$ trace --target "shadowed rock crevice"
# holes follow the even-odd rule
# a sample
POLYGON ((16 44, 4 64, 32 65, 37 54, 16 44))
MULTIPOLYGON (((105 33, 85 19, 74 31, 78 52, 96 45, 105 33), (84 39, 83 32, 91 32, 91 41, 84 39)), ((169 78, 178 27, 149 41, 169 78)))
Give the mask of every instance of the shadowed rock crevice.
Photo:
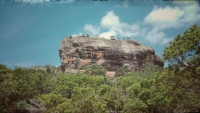
POLYGON ((154 50, 150 47, 143 45, 138 42, 131 40, 110 40, 102 38, 97 38, 83 37, 79 36, 77 37, 69 38, 67 37, 62 40, 59 50, 59 55, 60 57, 62 70, 65 71, 67 67, 68 68, 77 69, 81 69, 86 65, 90 64, 91 63, 95 63, 100 64, 110 71, 116 71, 116 69, 125 65, 131 70, 136 71, 141 71, 144 67, 146 63, 146 58, 149 57, 149 60, 155 64, 163 67, 164 65, 160 58, 156 55, 154 50))

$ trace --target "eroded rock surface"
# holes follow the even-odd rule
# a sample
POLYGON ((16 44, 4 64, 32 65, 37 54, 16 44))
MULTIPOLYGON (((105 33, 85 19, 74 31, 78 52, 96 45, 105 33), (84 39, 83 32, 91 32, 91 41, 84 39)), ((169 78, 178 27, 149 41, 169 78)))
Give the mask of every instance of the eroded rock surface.
POLYGON ((80 37, 75 37, 71 38, 67 37, 63 39, 60 45, 59 52, 61 63, 62 70, 64 71, 68 68, 75 69, 81 69, 86 65, 93 63, 101 64, 103 66, 109 71, 114 71, 118 68, 124 66, 134 71, 141 71, 143 67, 144 68, 146 61, 145 59, 148 57, 150 58, 150 61, 155 62, 153 63, 160 66, 164 66, 163 62, 161 62, 161 60, 155 53, 153 49, 153 48, 143 45, 138 42, 131 40, 110 40, 102 38, 96 38, 84 37, 78 36, 80 37))

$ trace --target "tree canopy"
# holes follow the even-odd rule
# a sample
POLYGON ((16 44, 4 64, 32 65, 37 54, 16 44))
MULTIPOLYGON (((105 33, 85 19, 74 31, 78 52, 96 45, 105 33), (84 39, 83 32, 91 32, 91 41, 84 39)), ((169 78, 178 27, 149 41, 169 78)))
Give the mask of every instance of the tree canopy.
POLYGON ((98 64, 89 64, 91 65, 87 65, 84 69, 85 69, 85 73, 91 75, 105 75, 106 73, 106 69, 102 66, 98 64))
MULTIPOLYGON (((188 30, 186 30, 182 36, 179 34, 175 37, 174 41, 171 41, 169 46, 165 47, 164 51, 163 56, 164 61, 168 62, 169 66, 162 72, 161 81, 162 79, 164 86, 165 84, 168 91, 178 98, 174 99, 174 103, 179 104, 179 107, 191 109, 195 107, 199 106, 200 98, 200 27, 199 27, 195 24, 188 30)), ((178 105, 173 105, 176 106, 178 105)))

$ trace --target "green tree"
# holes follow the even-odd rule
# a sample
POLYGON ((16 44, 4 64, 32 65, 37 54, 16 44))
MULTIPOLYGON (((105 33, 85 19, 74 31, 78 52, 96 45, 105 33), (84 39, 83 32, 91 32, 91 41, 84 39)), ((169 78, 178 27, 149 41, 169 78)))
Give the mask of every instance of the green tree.
POLYGON ((56 106, 63 103, 63 102, 67 101, 67 98, 65 98, 60 94, 48 93, 50 94, 43 94, 39 96, 36 97, 38 101, 42 103, 42 105, 46 107, 47 109, 47 111, 52 112, 60 111, 56 109, 56 106))
POLYGON ((152 62, 151 61, 149 57, 148 57, 144 60, 146 60, 146 62, 145 66, 143 70, 143 73, 140 75, 143 76, 146 78, 151 78, 154 77, 152 78, 156 77, 154 76, 156 72, 157 74, 155 75, 161 75, 163 69, 164 68, 158 65, 156 65, 152 62))
POLYGON ((12 71, 5 66, 6 65, 0 64, 0 107, 6 107, 14 98, 18 98, 15 96, 17 91, 16 86, 17 86, 17 82, 18 81, 14 80, 13 79, 12 71))
POLYGON ((121 67, 117 69, 115 75, 115 77, 122 76, 126 75, 129 71, 130 73, 130 70, 124 67, 121 67))
POLYGON ((80 108, 76 110, 78 111, 74 111, 76 112, 83 113, 107 113, 108 111, 106 103, 107 102, 103 99, 102 98, 100 94, 99 96, 96 92, 95 94, 95 90, 94 88, 89 86, 90 87, 76 87, 74 90, 74 94, 76 94, 72 99, 74 107, 80 108))
POLYGON ((120 81, 121 84, 118 86, 124 86, 122 91, 126 90, 125 91, 125 93, 123 93, 124 97, 123 101, 124 103, 122 111, 125 112, 131 112, 133 111, 139 113, 163 113, 172 112, 170 108, 169 110, 166 106, 167 106, 165 98, 166 97, 166 93, 165 88, 161 86, 157 86, 154 77, 151 77, 145 78, 145 76, 142 76, 142 78, 137 78, 135 74, 135 78, 134 76, 127 76, 123 77, 127 81, 120 81), (132 79, 132 83, 131 81, 132 79))
POLYGON ((0 105, 0 113, 8 113, 7 109, 0 105))
MULTIPOLYGON (((82 73, 78 73, 76 74, 68 74, 70 75, 63 74, 57 77, 56 80, 56 87, 54 91, 52 93, 55 95, 61 95, 65 100, 57 104, 55 104, 52 106, 51 106, 56 112, 56 110, 62 113, 78 112, 83 113, 89 112, 91 113, 98 112, 96 113, 106 112, 104 113, 108 112, 107 103, 108 100, 104 99, 103 98, 106 92, 107 95, 110 87, 111 89, 111 86, 106 85, 104 90, 104 77, 102 76, 87 76, 82 73), (98 88, 101 86, 103 88, 98 88)), ((45 104, 48 99, 45 99, 37 98, 41 100, 39 101, 45 104)), ((49 94, 46 95, 50 96, 49 94)), ((107 97, 108 98, 106 95, 105 98, 107 97)))
POLYGON ((104 77, 106 73, 106 69, 102 66, 98 64, 90 64, 92 65, 88 65, 83 69, 85 69, 85 73, 89 75, 104 75, 104 77))
POLYGON ((61 94, 65 97, 69 99, 72 98, 72 92, 74 88, 74 87, 78 86, 78 82, 75 82, 78 80, 78 76, 74 75, 75 74, 68 75, 62 74, 64 75, 59 76, 56 81, 56 84, 55 93, 61 94))
POLYGON ((38 70, 30 68, 24 68, 16 67, 12 70, 8 69, 5 65, 0 64, 0 104, 1 110, 6 108, 9 105, 14 105, 16 102, 18 107, 22 107, 23 105, 23 103, 22 102, 27 99, 31 99, 35 97, 33 96, 37 96, 40 95, 44 93, 49 93, 53 90, 55 86, 54 82, 55 80, 54 76, 51 75, 41 70, 38 70))
POLYGON ((25 99, 32 98, 36 95, 44 92, 42 91, 44 87, 42 87, 43 83, 45 82, 45 78, 48 78, 44 76, 46 75, 47 76, 44 71, 40 70, 37 70, 39 71, 33 69, 25 68, 16 67, 12 72, 13 76, 13 80, 19 81, 18 82, 16 87, 17 89, 18 99, 25 99))
POLYGON ((46 72, 49 73, 51 73, 50 66, 51 65, 45 65, 44 67, 46 68, 46 72))
POLYGON ((169 46, 165 47, 163 55, 163 59, 168 62, 169 66, 168 68, 164 70, 162 74, 161 79, 163 83, 171 94, 177 98, 170 97, 175 106, 177 108, 178 106, 184 108, 188 108, 188 110, 194 108, 199 107, 198 103, 200 102, 200 27, 199 27, 195 24, 188 30, 186 30, 182 36, 180 34, 175 37, 173 41, 171 41, 169 46))
POLYGON ((17 110, 19 113, 23 113, 25 108, 29 106, 28 105, 25 101, 20 101, 16 103, 17 110))
POLYGON ((148 62, 145 67, 143 72, 133 72, 129 73, 125 76, 121 76, 117 78, 116 84, 117 90, 117 95, 121 95, 117 98, 121 98, 121 111, 129 113, 129 112, 146 113, 155 113, 153 112, 159 113, 172 112, 170 108, 169 110, 166 106, 167 106, 166 101, 165 99, 166 95, 165 87, 158 85, 157 86, 156 80, 159 78, 162 71, 162 67, 159 67, 150 62, 148 62))

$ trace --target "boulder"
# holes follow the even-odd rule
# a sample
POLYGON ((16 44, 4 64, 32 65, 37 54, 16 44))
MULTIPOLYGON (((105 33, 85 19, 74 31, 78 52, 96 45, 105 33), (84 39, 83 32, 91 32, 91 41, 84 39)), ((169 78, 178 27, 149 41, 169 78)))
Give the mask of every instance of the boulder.
POLYGON ((159 56, 155 54, 155 52, 153 48, 143 45, 140 43, 136 41, 132 40, 111 40, 103 38, 97 38, 83 37, 80 36, 76 37, 72 37, 68 38, 68 37, 62 39, 59 50, 59 55, 60 57, 62 70, 64 71, 68 68, 73 69, 83 69, 84 66, 93 63, 101 64, 103 66, 109 71, 116 71, 117 68, 125 66, 126 67, 133 71, 142 71, 147 61, 145 60, 148 56, 149 57, 149 61, 154 63, 155 65, 164 66, 164 64, 159 56))

